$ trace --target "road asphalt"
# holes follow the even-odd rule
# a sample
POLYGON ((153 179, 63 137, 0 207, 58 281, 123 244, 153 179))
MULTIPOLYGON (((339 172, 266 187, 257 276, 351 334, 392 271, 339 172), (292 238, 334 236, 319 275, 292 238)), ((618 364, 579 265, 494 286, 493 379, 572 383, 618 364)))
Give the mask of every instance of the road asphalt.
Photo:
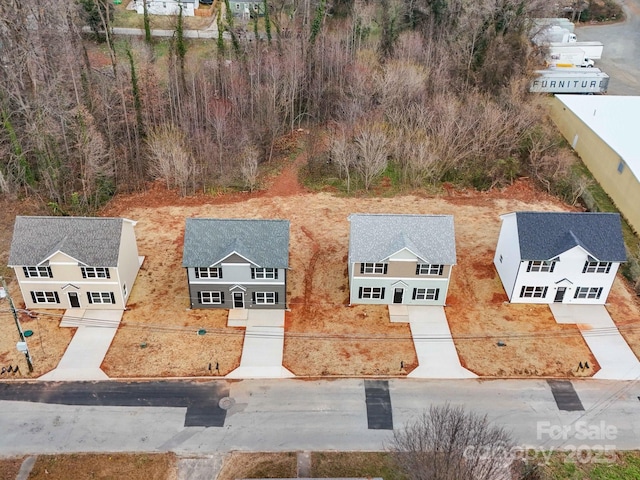
POLYGON ((426 380, 400 379, 375 381, 358 379, 311 380, 277 379, 273 380, 152 382, 140 384, 123 382, 0 384, 0 456, 71 452, 175 452, 182 455, 203 456, 234 451, 315 451, 319 450, 372 451, 383 449, 393 433, 432 405, 454 404, 482 414, 511 431, 518 445, 547 450, 551 448, 640 449, 640 386, 637 381, 620 382, 600 380, 584 380, 548 382, 544 380, 426 380))

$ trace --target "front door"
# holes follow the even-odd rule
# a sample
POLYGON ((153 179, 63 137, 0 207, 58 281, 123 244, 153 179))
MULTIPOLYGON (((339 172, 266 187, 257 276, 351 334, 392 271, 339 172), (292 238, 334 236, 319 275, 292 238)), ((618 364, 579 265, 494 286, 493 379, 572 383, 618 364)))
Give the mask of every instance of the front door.
POLYGON ((244 296, 243 292, 234 292, 233 295, 233 302, 234 308, 244 308, 244 296))
POLYGON ((395 288, 394 292, 393 303, 396 304, 401 304, 403 300, 403 295, 404 289, 402 288, 395 288))
POLYGON ((566 287, 558 287, 556 293, 554 301, 554 303, 562 303, 566 291, 566 287))
POLYGON ((80 304, 77 292, 68 292, 69 303, 71 308, 80 308, 80 304))

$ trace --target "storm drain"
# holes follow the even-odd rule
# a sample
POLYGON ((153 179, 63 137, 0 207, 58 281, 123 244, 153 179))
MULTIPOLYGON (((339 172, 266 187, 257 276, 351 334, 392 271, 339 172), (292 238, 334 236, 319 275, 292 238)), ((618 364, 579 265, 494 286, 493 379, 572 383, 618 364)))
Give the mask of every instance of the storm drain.
POLYGON ((367 413, 368 429, 393 430, 393 422, 391 404, 388 381, 378 380, 364 380, 367 413))
POLYGON ((584 411, 584 408, 571 382, 566 380, 546 380, 551 390, 559 410, 568 411, 584 411))

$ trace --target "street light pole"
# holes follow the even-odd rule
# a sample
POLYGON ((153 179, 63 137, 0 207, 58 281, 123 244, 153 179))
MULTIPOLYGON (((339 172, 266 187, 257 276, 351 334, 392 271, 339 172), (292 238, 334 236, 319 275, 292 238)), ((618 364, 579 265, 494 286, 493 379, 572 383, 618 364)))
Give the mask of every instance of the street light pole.
POLYGON ((4 278, 0 276, 0 281, 6 295, 9 305, 11 311, 21 340, 18 346, 19 347, 21 343, 24 347, 23 350, 19 348, 19 351, 23 351, 25 355, 28 367, 29 372, 33 372, 33 366, 31 357, 29 352, 24 334, 20 323, 19 318, 12 299, 9 293, 7 285, 4 278))

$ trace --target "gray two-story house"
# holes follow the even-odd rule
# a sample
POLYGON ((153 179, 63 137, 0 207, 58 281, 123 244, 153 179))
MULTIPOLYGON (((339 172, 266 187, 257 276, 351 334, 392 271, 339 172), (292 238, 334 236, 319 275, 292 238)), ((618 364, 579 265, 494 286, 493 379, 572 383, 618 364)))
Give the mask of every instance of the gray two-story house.
POLYGON ((456 264, 456 255, 453 216, 447 215, 354 214, 349 216, 350 226, 349 251, 348 266, 351 304, 394 304, 417 305, 444 305, 448 290, 452 266, 456 264))
POLYGON ((183 265, 186 268, 191 308, 260 309, 286 309, 286 286, 289 250, 289 220, 227 219, 201 219, 191 218, 186 220, 184 240, 183 265))

